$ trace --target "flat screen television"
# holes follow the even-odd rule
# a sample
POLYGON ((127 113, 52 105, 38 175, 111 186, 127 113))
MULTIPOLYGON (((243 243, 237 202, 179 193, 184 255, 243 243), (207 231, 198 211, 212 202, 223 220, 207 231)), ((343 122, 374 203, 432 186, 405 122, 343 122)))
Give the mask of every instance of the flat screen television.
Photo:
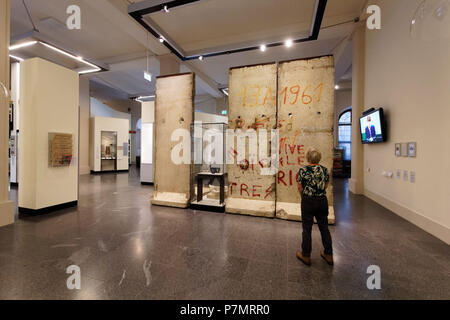
POLYGON ((361 139, 363 144, 367 144, 385 142, 387 139, 386 129, 386 125, 384 116, 383 107, 378 109, 372 110, 364 114, 360 119, 360 123, 361 139))

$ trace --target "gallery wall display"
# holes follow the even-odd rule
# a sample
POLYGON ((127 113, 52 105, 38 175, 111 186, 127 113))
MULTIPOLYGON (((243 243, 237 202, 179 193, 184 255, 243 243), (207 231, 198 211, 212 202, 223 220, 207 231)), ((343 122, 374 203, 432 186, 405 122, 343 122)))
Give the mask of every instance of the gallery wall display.
POLYGON ((90 163, 91 173, 96 173, 120 171, 125 171, 129 170, 129 120, 121 118, 97 117, 91 117, 90 122, 90 163))
POLYGON ((178 141, 171 141, 172 134, 178 129, 183 129, 180 131, 189 133, 190 126, 194 118, 194 98, 195 90, 194 83, 195 75, 192 73, 158 77, 156 81, 155 116, 155 165, 154 192, 151 199, 151 204, 185 208, 189 206, 190 190, 190 160, 189 162, 190 151, 179 151, 178 156, 182 157, 187 155, 188 162, 175 163, 172 158, 173 149, 176 147, 182 150, 190 150, 190 139, 180 137, 178 141))
POLYGON ((48 133, 49 141, 49 167, 66 167, 71 165, 73 155, 72 134, 64 133, 48 133))

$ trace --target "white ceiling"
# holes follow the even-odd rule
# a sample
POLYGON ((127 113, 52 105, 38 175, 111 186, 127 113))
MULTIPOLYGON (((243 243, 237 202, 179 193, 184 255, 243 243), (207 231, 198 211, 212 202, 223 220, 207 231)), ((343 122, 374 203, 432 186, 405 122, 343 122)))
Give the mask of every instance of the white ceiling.
MULTIPOLYGON (((102 86, 108 86, 131 96, 154 93, 154 80, 151 84, 143 78, 143 72, 147 69, 146 46, 149 50, 148 70, 155 76, 159 75, 159 63, 158 56, 171 52, 151 35, 147 38, 147 32, 127 14, 128 4, 139 1, 125 0, 25 0, 29 7, 34 21, 39 32, 65 45, 84 57, 94 59, 110 65, 110 71, 93 75, 91 79, 100 84, 96 90, 101 90, 102 86), (64 26, 67 18, 66 7, 72 4, 80 5, 82 20, 81 30, 69 30, 64 26)), ((194 50, 250 41, 267 39, 273 37, 287 37, 296 33, 300 33, 309 28, 311 6, 314 0, 202 0, 201 2, 172 10, 167 14, 157 14, 151 16, 165 31, 187 50, 194 50)), ((182 71, 191 70, 197 74, 197 94, 218 94, 217 86, 228 84, 228 69, 234 66, 255 64, 339 53, 338 57, 343 66, 337 66, 341 77, 344 73, 347 79, 351 54, 347 38, 353 29, 352 23, 334 27, 330 26, 358 17, 367 0, 328 0, 327 6, 320 36, 317 41, 295 44, 290 49, 283 46, 268 48, 265 53, 258 50, 209 58, 183 63, 182 71)), ((21 0, 11 0, 11 30, 13 38, 33 29, 21 0)))

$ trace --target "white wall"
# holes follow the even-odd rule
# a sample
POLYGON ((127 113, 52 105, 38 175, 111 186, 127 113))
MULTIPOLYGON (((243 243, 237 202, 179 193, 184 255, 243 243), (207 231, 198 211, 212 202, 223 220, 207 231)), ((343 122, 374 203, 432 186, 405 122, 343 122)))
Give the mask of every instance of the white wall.
MULTIPOLYGON (((92 117, 90 121, 90 146, 91 150, 90 165, 92 171, 99 172, 101 171, 101 131, 117 131, 117 147, 123 147, 123 143, 128 143, 129 133, 129 120, 125 119, 98 117, 92 117)), ((129 170, 128 157, 123 155, 123 150, 117 150, 117 170, 129 170)))
POLYGON ((154 111, 155 113, 154 106, 154 101, 149 101, 141 103, 141 123, 153 123, 154 121, 154 111))
POLYGON ((336 90, 335 93, 335 110, 334 131, 334 144, 336 148, 338 144, 338 124, 339 118, 342 112, 349 107, 351 107, 352 103, 352 91, 347 89, 343 90, 336 90))
POLYGON ((153 124, 155 120, 155 105, 154 101, 149 101, 141 103, 141 130, 138 131, 141 136, 139 140, 141 144, 140 148, 141 158, 141 167, 140 174, 141 182, 148 183, 153 183, 154 179, 154 126, 150 126, 147 124, 153 124), (151 156, 151 163, 146 162, 145 155, 151 156))
POLYGON ((80 144, 79 149, 80 154, 79 156, 80 161, 79 175, 90 174, 89 159, 89 130, 90 108, 90 92, 89 77, 80 77, 79 111, 80 121, 80 144))
MULTIPOLYGON (((117 118, 126 119, 130 120, 130 124, 131 122, 131 115, 128 113, 117 111, 98 100, 96 98, 90 97, 90 113, 91 117, 96 117, 117 118)), ((130 128, 131 130, 131 125, 130 128)))
POLYGON ((449 186, 450 176, 450 150, 447 139, 450 120, 450 92, 449 88, 450 80, 450 40, 424 41, 410 37, 410 20, 421 0, 372 1, 381 7, 382 17, 382 30, 366 31, 365 107, 383 107, 386 111, 388 122, 389 142, 380 144, 364 146, 364 158, 365 174, 364 178, 365 194, 434 235, 450 244, 450 190, 449 186), (397 158, 394 154, 394 143, 417 141, 417 158, 397 158), (389 179, 380 175, 383 170, 394 172, 398 169, 416 172, 416 183, 406 182, 401 179, 389 179))
POLYGON ((14 105, 14 131, 18 129, 19 129, 20 107, 19 108, 20 102, 20 64, 21 63, 17 62, 11 64, 11 100, 13 101, 14 105))
POLYGON ((195 121, 201 121, 204 123, 223 123, 228 124, 228 117, 226 116, 222 116, 214 114, 207 113, 201 112, 195 112, 195 113, 194 117, 195 121))
POLYGON ((19 148, 19 203, 19 207, 31 209, 39 209, 78 200, 78 132, 79 78, 77 73, 68 69, 39 58, 34 58, 21 63, 20 99, 21 103, 20 131, 19 148), (69 167, 49 167, 49 138, 48 133, 72 133, 73 153, 73 161, 69 167))

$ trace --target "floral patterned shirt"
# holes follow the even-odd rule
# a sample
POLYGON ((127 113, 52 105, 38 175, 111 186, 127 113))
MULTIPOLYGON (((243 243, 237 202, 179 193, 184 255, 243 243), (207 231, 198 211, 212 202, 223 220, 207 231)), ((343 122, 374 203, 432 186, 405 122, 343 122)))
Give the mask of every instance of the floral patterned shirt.
POLYGON ((328 170, 326 167, 319 165, 309 165, 299 169, 297 181, 302 185, 302 195, 313 196, 326 196, 326 183, 329 182, 329 175, 328 170))

